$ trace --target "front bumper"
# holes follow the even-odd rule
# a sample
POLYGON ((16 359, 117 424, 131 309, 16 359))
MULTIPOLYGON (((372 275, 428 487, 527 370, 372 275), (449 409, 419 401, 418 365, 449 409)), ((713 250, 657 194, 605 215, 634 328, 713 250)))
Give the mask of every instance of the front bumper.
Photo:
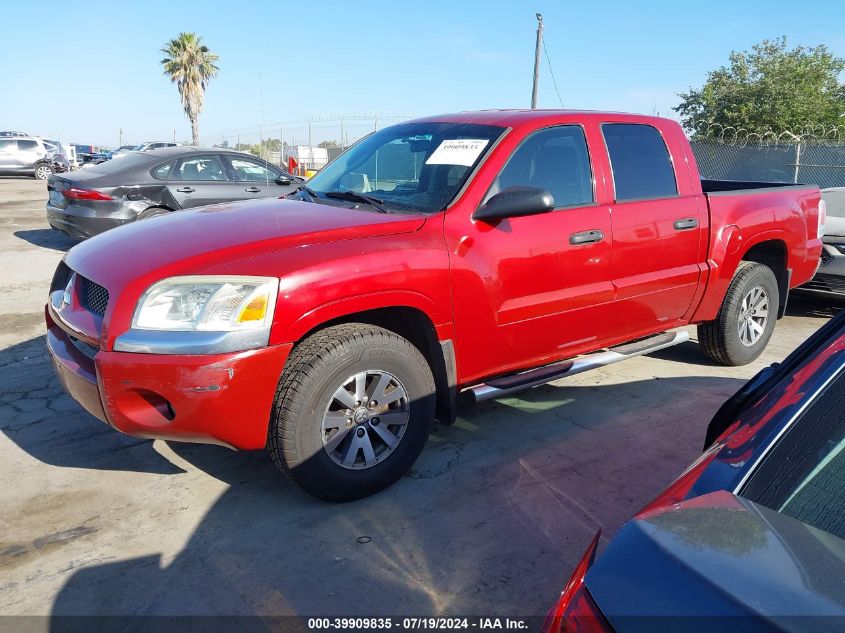
POLYGON ((48 222, 52 228, 59 230, 71 237, 81 239, 85 239, 134 220, 136 216, 128 217, 116 217, 112 209, 106 210, 95 210, 77 205, 69 205, 65 208, 60 208, 48 203, 46 209, 48 222))
POLYGON ((48 308, 47 347, 58 376, 67 392, 90 413, 122 432, 137 437, 219 444, 238 449, 256 449, 265 447, 269 421, 278 381, 292 344, 285 344, 241 352, 213 355, 161 355, 103 351, 74 339, 51 315, 48 308))

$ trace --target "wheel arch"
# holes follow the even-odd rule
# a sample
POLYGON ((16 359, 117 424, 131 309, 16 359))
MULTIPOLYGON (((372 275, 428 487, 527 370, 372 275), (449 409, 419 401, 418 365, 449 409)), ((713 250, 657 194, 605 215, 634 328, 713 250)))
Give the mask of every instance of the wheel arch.
POLYGON ((790 271, 788 267, 788 250, 785 240, 778 238, 760 241, 752 245, 743 253, 741 261, 748 261, 760 263, 771 269, 774 274, 778 284, 779 301, 777 317, 779 319, 785 315, 790 283, 790 271))
POLYGON ((317 332, 332 326, 349 323, 361 323, 384 328, 408 340, 422 353, 431 368, 436 390, 436 417, 442 424, 449 425, 455 421, 457 392, 456 363, 453 343, 452 339, 441 339, 438 335, 438 330, 429 313, 418 306, 406 305, 390 305, 333 314, 336 310, 321 312, 323 319, 309 319, 310 327, 306 330, 301 330, 295 337, 296 344, 317 332))

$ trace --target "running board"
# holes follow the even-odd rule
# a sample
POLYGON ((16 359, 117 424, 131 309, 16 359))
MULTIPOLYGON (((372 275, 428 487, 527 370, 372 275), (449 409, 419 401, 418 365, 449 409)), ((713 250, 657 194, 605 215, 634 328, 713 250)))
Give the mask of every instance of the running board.
POLYGON ((578 374, 679 344, 689 340, 688 331, 676 331, 666 332, 633 342, 614 347, 607 350, 548 365, 521 373, 494 379, 461 392, 461 397, 471 404, 507 395, 566 377, 578 374))

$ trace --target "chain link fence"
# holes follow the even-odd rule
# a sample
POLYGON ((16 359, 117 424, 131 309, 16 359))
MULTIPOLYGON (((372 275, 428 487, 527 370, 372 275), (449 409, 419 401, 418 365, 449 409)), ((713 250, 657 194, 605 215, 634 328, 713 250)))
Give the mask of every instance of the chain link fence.
POLYGON ((200 137, 200 147, 220 147, 251 153, 277 165, 284 166, 290 156, 297 157, 301 167, 308 169, 320 168, 326 159, 331 160, 344 149, 369 134, 385 127, 413 118, 412 114, 375 114, 320 115, 310 118, 281 122, 275 122, 232 129, 200 137), (300 148, 325 148, 327 152, 309 151, 300 148))
POLYGON ((803 130, 799 135, 791 132, 757 134, 729 128, 714 130, 710 129, 704 134, 692 138, 691 143, 702 177, 708 179, 785 182, 817 185, 821 188, 845 186, 845 137, 837 126, 826 129, 803 130))

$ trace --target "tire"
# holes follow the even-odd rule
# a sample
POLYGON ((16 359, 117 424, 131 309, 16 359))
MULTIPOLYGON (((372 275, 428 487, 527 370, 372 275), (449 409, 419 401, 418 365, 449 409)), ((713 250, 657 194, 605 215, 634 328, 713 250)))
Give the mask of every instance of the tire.
POLYGON ((716 319, 698 325, 699 344, 706 356, 719 363, 730 366, 738 366, 747 364, 758 358, 768 344, 774 330, 779 304, 779 293, 778 284, 772 269, 760 263, 743 261, 738 268, 730 285, 716 319), (756 310, 743 311, 753 298, 757 306, 756 310), (753 296, 754 291, 763 291, 760 295, 753 296), (757 326, 750 325, 749 320, 753 321, 757 326), (765 303, 765 314, 761 314, 765 303), (741 328, 741 321, 745 323, 741 328))
POLYGON ((53 168, 49 164, 45 163, 40 163, 35 165, 33 176, 38 180, 47 180, 54 172, 53 168))
POLYGON ((338 502, 355 500, 385 489, 407 472, 424 448, 435 411, 435 387, 430 367, 420 351, 407 340, 388 330, 367 324, 352 323, 330 327, 311 335, 296 346, 289 357, 278 386, 268 433, 268 449, 275 465, 309 493, 324 500, 338 502), (359 386, 355 378, 363 374, 366 391, 359 386), (362 393, 366 395, 358 406, 353 400, 362 393), (377 396, 394 401, 378 403, 377 396), (399 438, 390 446, 385 438, 399 438), (369 452, 364 446, 369 441, 369 452))
POLYGON ((167 214, 172 212, 171 210, 164 207, 157 207, 149 207, 137 215, 136 221, 167 214))

